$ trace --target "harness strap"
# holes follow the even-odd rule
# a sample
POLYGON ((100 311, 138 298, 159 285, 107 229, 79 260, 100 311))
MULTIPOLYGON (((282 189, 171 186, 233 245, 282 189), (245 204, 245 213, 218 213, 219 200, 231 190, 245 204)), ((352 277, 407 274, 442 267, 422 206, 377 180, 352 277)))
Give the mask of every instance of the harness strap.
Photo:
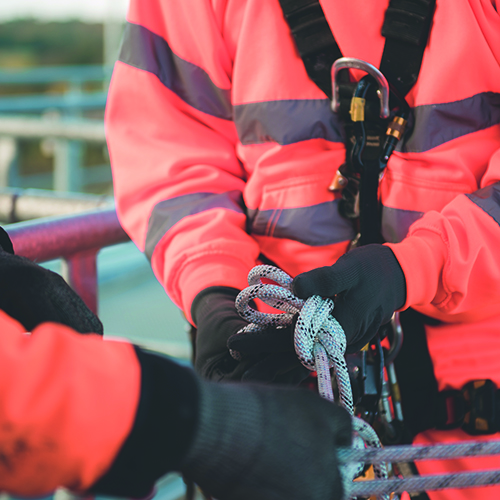
POLYGON ((385 14, 385 18, 381 34, 387 39, 381 61, 380 69, 387 79, 404 96, 408 93, 417 80, 429 34, 435 6, 435 0, 392 0, 385 14))
POLYGON ((342 57, 341 51, 331 31, 320 3, 316 0, 279 0, 284 14, 294 38, 298 50, 310 79, 332 100, 331 68, 335 60, 342 57))
POLYGON ((438 396, 438 388, 427 343, 424 322, 427 318, 411 308, 400 313, 399 317, 404 334, 404 338, 401 349, 394 362, 401 393, 401 399, 405 425, 410 432, 412 437, 421 432, 434 427, 434 408, 436 408, 438 396))
MULTIPOLYGON (((382 34, 386 39, 380 70, 402 95, 406 95, 417 80, 434 12, 435 0, 391 0, 385 15, 382 34)), ((280 4, 293 36, 298 50, 310 78, 332 100, 331 78, 331 67, 334 61, 342 57, 342 53, 331 31, 319 1, 315 0, 279 0, 280 4)))
POLYGON ((460 428, 469 435, 485 435, 500 432, 500 391, 491 379, 471 380, 460 389, 438 390, 425 333, 425 324, 437 324, 437 320, 422 315, 413 310, 409 309, 399 314, 404 334, 404 340, 401 350, 394 361, 400 387, 403 411, 405 418, 405 423, 412 436, 430 429, 446 430, 460 428))

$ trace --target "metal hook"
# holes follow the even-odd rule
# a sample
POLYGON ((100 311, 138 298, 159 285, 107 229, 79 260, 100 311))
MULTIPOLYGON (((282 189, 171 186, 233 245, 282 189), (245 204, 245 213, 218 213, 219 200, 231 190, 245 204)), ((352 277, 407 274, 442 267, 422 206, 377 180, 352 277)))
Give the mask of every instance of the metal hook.
POLYGON ((333 95, 331 107, 334 112, 338 112, 340 104, 339 92, 339 88, 337 84, 337 77, 340 70, 345 69, 358 69, 364 71, 372 76, 377 82, 379 88, 377 92, 380 99, 380 117, 384 119, 388 118, 390 114, 389 105, 389 85, 384 75, 374 66, 362 60, 354 58, 344 57, 336 60, 332 66, 331 75, 332 73, 332 79, 333 95))

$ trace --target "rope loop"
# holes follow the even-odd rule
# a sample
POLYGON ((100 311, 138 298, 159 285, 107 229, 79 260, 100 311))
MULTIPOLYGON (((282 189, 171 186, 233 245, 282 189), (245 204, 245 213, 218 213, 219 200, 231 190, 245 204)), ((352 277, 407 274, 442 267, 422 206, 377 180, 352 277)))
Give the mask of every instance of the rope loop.
MULTIPOLYGON (((272 266, 262 265, 252 269, 248 278, 249 286, 237 296, 235 304, 240 315, 250 323, 236 334, 243 335, 248 332, 262 331, 268 328, 283 328, 293 323, 294 316, 298 314, 294 335, 294 344, 296 353, 302 364, 310 370, 317 372, 318 389, 321 396, 333 402, 334 398, 330 370, 333 366, 339 392, 340 404, 352 415, 354 436, 353 443, 354 448, 381 447, 380 442, 376 433, 366 422, 354 416, 354 409, 350 379, 344 355, 346 350, 346 338, 342 327, 332 315, 335 303, 331 299, 312 296, 305 301, 296 297, 292 291, 292 278, 283 271, 272 266), (250 304, 256 297, 284 313, 273 314, 263 313, 254 309, 250 304), (274 284, 266 284, 269 279, 274 284)), ((363 470, 364 463, 355 462, 343 464, 340 468, 343 479, 344 491, 348 493, 353 479, 363 470)), ((387 467, 385 463, 374 464, 375 477, 382 479, 387 479, 387 467)), ((240 352, 230 351, 234 359, 241 359, 240 352)), ((389 495, 379 495, 379 499, 388 500, 389 495)))
POLYGON ((298 313, 304 304, 304 301, 296 297, 292 292, 291 288, 292 278, 283 271, 272 266, 264 265, 260 265, 251 270, 248 277, 249 287, 239 294, 236 299, 236 307, 241 317, 260 328, 251 327, 251 329, 246 328, 241 331, 253 331, 262 330, 268 327, 275 327, 286 326, 291 324, 294 315, 298 313), (274 314, 263 313, 251 307, 250 303, 257 298, 274 308, 286 312, 274 314), (263 279, 274 281, 277 284, 267 284, 262 282, 263 279))

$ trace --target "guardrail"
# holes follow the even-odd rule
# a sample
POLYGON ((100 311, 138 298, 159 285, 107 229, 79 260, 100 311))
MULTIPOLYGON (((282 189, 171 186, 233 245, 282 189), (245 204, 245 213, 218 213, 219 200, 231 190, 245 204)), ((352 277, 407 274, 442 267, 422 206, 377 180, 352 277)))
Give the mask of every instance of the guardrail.
POLYGON ((82 191, 87 185, 112 181, 108 163, 82 169, 83 142, 100 142, 105 144, 103 119, 89 119, 84 117, 87 111, 97 112, 101 117, 106 104, 108 83, 113 66, 87 65, 85 66, 66 66, 44 67, 13 71, 0 70, 0 87, 16 87, 16 93, 12 95, 0 95, 0 141, 0 186, 35 187, 47 186, 49 174, 34 175, 26 177, 18 175, 17 165, 19 140, 38 140, 48 137, 54 139, 49 146, 54 158, 54 168, 52 180, 52 189, 59 191, 82 191), (18 94, 18 88, 26 85, 33 86, 41 86, 38 94, 18 94), (58 84, 60 90, 55 93, 41 93, 51 84, 58 84), (38 116, 26 116, 27 112, 38 116))
POLYGON ((101 110, 105 107, 107 96, 107 92, 90 92, 86 93, 74 92, 70 92, 60 95, 36 95, 18 96, 0 97, 0 113, 7 113, 34 112, 41 113, 48 109, 74 112, 86 110, 101 110))
POLYGON ((112 71, 112 66, 90 65, 76 66, 52 66, 15 70, 0 70, 0 86, 37 86, 58 83, 66 84, 64 90, 56 94, 36 93, 4 96, 0 97, 0 113, 38 112, 42 112, 48 109, 56 109, 73 112, 88 109, 103 109, 106 101, 107 87, 112 71), (85 91, 85 83, 102 83, 102 91, 85 91))
POLYGON ((0 70, 0 85, 41 84, 65 81, 80 84, 87 82, 97 82, 106 80, 110 77, 112 70, 112 66, 94 65, 68 65, 64 66, 48 66, 16 70, 0 70))
POLYGON ((17 223, 4 226, 13 243, 15 253, 39 263, 60 258, 66 263, 66 269, 65 276, 68 282, 81 297, 90 309, 97 314, 97 268, 96 259, 98 251, 104 247, 128 241, 128 236, 120 226, 114 207, 105 209, 94 210, 74 215, 59 217, 52 217, 17 223))
POLYGON ((0 220, 3 223, 13 223, 45 217, 63 216, 75 213, 79 213, 99 209, 110 208, 114 206, 114 198, 110 196, 79 193, 59 193, 49 190, 5 188, 0 190, 0 220))
POLYGON ((105 142, 105 132, 103 120, 79 118, 61 118, 45 117, 39 118, 20 116, 0 116, 0 136, 15 138, 44 138, 48 137, 53 138, 75 140, 80 140, 94 142, 105 142))
POLYGON ((82 142, 106 143, 105 133, 103 120, 79 118, 64 118, 44 117, 40 118, 20 116, 1 116, 0 121, 0 187, 19 186, 20 178, 14 180, 16 159, 18 155, 18 140, 23 139, 50 139, 52 143, 52 151, 54 159, 54 166, 52 186, 54 190, 66 192, 72 191, 76 192, 81 191, 84 186, 97 182, 111 182, 111 173, 109 165, 102 165, 87 167, 83 176, 81 161, 81 152, 82 142))

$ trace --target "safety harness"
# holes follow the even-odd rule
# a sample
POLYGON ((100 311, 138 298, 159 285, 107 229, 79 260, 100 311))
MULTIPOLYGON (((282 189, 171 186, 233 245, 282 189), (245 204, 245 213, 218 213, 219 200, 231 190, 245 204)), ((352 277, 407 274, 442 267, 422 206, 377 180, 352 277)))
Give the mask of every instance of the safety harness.
MULTIPOLYGON (((384 19, 382 34, 386 40, 379 70, 364 61, 344 57, 332 33, 318 0, 279 0, 309 77, 331 99, 333 111, 339 114, 344 125, 345 163, 340 167, 330 185, 330 190, 342 192, 339 210, 341 215, 352 220, 358 233, 355 245, 383 242, 380 229, 381 214, 378 199, 378 184, 390 156, 403 136, 410 114, 405 97, 417 80, 430 31, 436 0, 391 0, 384 19), (359 69, 368 73, 358 82, 352 82, 345 69, 359 69)), ((392 423, 392 428, 405 417, 405 424, 398 429, 397 436, 389 436, 389 443, 408 442, 418 433, 431 428, 448 429, 460 427, 471 435, 500 431, 500 393, 491 380, 472 381, 461 390, 439 392, 427 344, 422 315, 409 310, 400 315, 406 337, 397 356, 385 363, 389 381, 384 383, 383 370, 383 354, 379 338, 371 349, 379 353, 379 365, 375 362, 367 363, 367 350, 347 361, 359 372, 353 385, 354 398, 367 413, 375 413, 388 404, 387 385, 392 386, 392 402, 396 418, 392 423), (395 379, 397 371, 400 383, 395 379)), ((410 470, 402 471, 405 476, 417 474, 415 466, 409 463, 410 470)), ((410 495, 414 498, 428 498, 424 493, 410 495)), ((398 324, 391 330, 396 334, 398 324)), ((356 378, 351 370, 351 379, 356 378)))
POLYGON ((344 57, 331 31, 321 6, 317 0, 280 0, 281 7, 309 76, 332 101, 332 109, 338 113, 344 124, 346 160, 332 181, 330 189, 342 191, 342 199, 339 205, 340 214, 354 221, 360 235, 358 245, 383 242, 380 233, 380 211, 377 196, 379 178, 392 152, 403 135, 410 110, 404 98, 417 80, 429 33, 436 0, 392 0, 386 12, 382 32, 386 40, 379 70, 366 62, 344 57), (351 68, 363 70, 369 74, 358 82, 351 82, 348 73, 342 70, 351 68))
POLYGON ((405 340, 395 362, 401 389, 403 409, 406 425, 414 435, 429 429, 447 430, 460 428, 469 435, 484 435, 500 432, 500 392, 493 381, 488 379, 470 381, 459 390, 455 389, 439 391, 435 377, 425 335, 425 324, 437 325, 438 321, 420 314, 410 309, 400 314, 402 326, 405 333, 405 340))
MULTIPOLYGON (((379 179, 390 156, 403 136, 409 116, 409 108, 404 98, 417 81, 435 10, 435 0, 390 0, 381 31, 386 40, 379 70, 363 61, 344 57, 332 33, 318 0, 279 0, 284 14, 309 77, 331 99, 333 110, 338 113, 344 123, 346 160, 332 181, 330 189, 343 192, 339 207, 340 213, 354 222, 359 232, 358 245, 383 242, 380 233, 380 210, 377 194, 379 179), (364 70, 368 74, 358 82, 350 81, 348 73, 342 70, 351 68, 364 70), (388 88, 388 102, 384 103, 384 79, 388 88)), ((460 390, 449 390, 439 392, 425 335, 424 323, 435 321, 411 310, 401 313, 401 323, 405 332, 405 341, 395 360, 402 395, 401 399, 406 425, 413 436, 427 429, 448 429, 461 428, 470 435, 491 434, 500 431, 500 392, 491 380, 477 380, 469 382, 460 390)), ((362 387, 366 399, 376 401, 382 387, 362 387)))

